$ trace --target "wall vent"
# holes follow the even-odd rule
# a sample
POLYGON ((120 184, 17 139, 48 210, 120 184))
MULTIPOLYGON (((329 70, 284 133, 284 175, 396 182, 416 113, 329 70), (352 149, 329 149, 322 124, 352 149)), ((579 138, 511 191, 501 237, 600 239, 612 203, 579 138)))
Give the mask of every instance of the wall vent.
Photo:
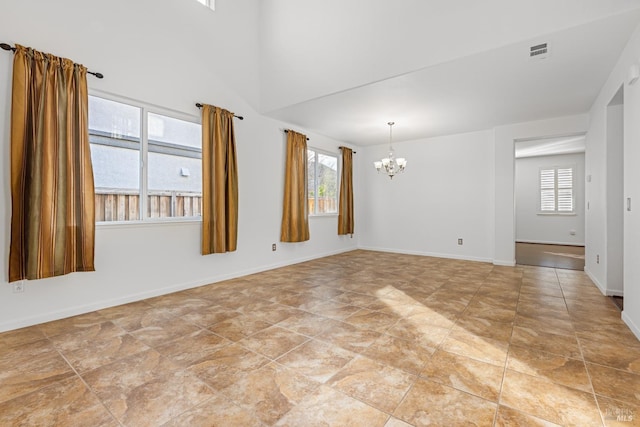
POLYGON ((531 46, 530 49, 529 55, 530 59, 542 59, 547 58, 549 54, 549 50, 548 45, 547 43, 543 43, 533 46, 531 46))

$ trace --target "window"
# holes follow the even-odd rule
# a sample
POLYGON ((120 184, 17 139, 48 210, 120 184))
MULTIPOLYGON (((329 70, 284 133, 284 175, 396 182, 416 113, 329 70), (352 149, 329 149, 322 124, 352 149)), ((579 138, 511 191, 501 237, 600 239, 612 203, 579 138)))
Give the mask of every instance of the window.
POLYGON ((199 217, 201 213, 202 184, 201 171, 201 125, 172 115, 149 111, 147 106, 124 103, 95 96, 89 96, 89 127, 91 154, 94 172, 96 199, 96 222, 145 220, 151 218, 199 217))
POLYGON ((540 213, 574 213, 573 178, 573 167, 558 167, 556 168, 544 168, 540 169, 539 181, 540 189, 540 213))
POLYGON ((196 0, 200 3, 212 9, 213 10, 215 10, 215 0, 196 0))
POLYGON ((323 153, 313 149, 307 149, 308 163, 308 207, 310 215, 334 214, 337 213, 338 173, 338 157, 334 155, 323 153))

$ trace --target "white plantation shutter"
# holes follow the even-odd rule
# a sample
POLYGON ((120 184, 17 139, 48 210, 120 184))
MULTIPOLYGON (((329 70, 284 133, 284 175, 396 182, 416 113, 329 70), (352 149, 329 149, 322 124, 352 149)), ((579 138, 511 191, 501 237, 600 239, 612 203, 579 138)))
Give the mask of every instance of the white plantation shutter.
POLYGON ((540 211, 544 213, 570 213, 574 212, 573 182, 573 167, 563 167, 561 168, 556 168, 540 169, 540 211))
POLYGON ((540 197, 541 203, 540 208, 542 212, 554 212, 556 208, 555 197, 555 169, 541 169, 540 172, 540 197))

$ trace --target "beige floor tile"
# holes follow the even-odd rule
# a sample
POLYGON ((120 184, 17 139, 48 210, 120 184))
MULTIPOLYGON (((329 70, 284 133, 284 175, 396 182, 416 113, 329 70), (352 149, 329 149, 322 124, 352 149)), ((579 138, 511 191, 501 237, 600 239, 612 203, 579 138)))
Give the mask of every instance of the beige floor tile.
POLYGON ((560 427, 559 425, 525 413, 503 406, 499 406, 496 418, 495 427, 550 427, 560 427))
POLYGON ((68 333, 73 330, 81 330, 96 324, 102 323, 107 319, 98 312, 92 312, 90 313, 84 314, 67 318, 38 325, 38 327, 46 336, 51 337, 63 333, 68 333))
POLYGON ((213 393, 206 385, 190 372, 182 370, 153 350, 148 350, 91 371, 83 376, 86 382, 115 417, 125 425, 140 425, 161 424, 168 421, 186 410, 211 397, 213 393))
POLYGON ((60 355, 49 341, 45 339, 15 347, 8 352, 0 355, 0 402, 10 400, 58 382, 75 375, 72 368, 60 355))
POLYGON ((240 315, 240 313, 232 309, 221 306, 207 306, 209 307, 204 307, 193 310, 180 316, 181 319, 187 322, 192 323, 201 327, 209 327, 225 320, 233 318, 240 315))
POLYGON ((262 427, 264 426, 254 414, 252 410, 245 409, 221 396, 217 395, 193 408, 175 417, 163 425, 163 427, 229 427, 233 426, 252 427, 262 427))
POLYGON ((309 337, 314 337, 335 326, 341 324, 339 321, 325 317, 303 311, 301 311, 276 324, 278 326, 309 337))
POLYGON ((506 362, 507 356, 508 343, 504 341, 479 336, 465 330, 451 331, 449 336, 441 344, 440 349, 463 356, 468 357, 500 367, 504 367, 506 362))
POLYGON ((304 344, 281 357, 277 362, 291 369, 297 373, 304 375, 315 381, 324 383, 356 356, 356 354, 329 343, 320 341, 313 339, 304 344))
POLYGON ((627 341, 618 343, 609 343, 601 341, 592 341, 585 339, 581 339, 580 341, 585 361, 607 366, 618 369, 640 374, 640 342, 631 342, 627 341))
POLYGON ((411 341, 393 337, 388 335, 383 335, 375 341, 372 344, 363 354, 368 357, 415 375, 419 374, 433 353, 430 349, 414 345, 411 341))
POLYGON ((248 410, 253 410, 254 414, 266 425, 270 425, 276 422, 302 400, 316 390, 320 384, 281 365, 271 363, 261 368, 247 373, 225 389, 224 395, 248 410))
POLYGON ((511 342, 511 344, 534 349, 572 358, 581 358, 582 356, 576 337, 568 335, 557 335, 539 331, 519 326, 514 326, 511 342))
POLYGON ((399 320, 398 316, 370 310, 363 308, 345 319, 343 321, 360 328, 372 330, 379 332, 384 332, 399 320))
POLYGON ((362 353, 373 344, 373 342, 383 335, 374 331, 360 328, 344 322, 337 322, 332 327, 316 337, 319 340, 333 344, 353 352, 362 353))
POLYGON ((272 324, 263 320, 255 318, 250 315, 240 315, 235 317, 222 321, 210 327, 209 330, 232 341, 238 341, 246 337, 254 334, 271 326, 272 324))
POLYGON ((394 416, 414 426, 428 426, 432 425, 445 426, 465 425, 470 426, 490 426, 493 422, 497 405, 483 399, 443 385, 420 378, 412 387, 405 398, 395 411, 394 416))
POLYGON ((598 365, 587 363, 587 368, 592 380, 594 390, 596 394, 604 396, 637 405, 640 404, 640 375, 629 372, 598 365))
POLYGON ((156 351, 176 364, 184 367, 188 367, 201 361, 222 348, 233 342, 206 330, 199 330, 163 345, 156 347, 156 351))
POLYGON ((0 404, 0 425, 5 426, 95 426, 114 427, 119 425, 96 397, 85 385, 79 377, 71 377, 54 383, 49 386, 12 400, 0 404))
POLYGON ((197 332, 200 328, 190 323, 186 322, 174 317, 172 317, 148 323, 139 329, 129 332, 133 337, 152 347, 162 345, 179 338, 197 332))
POLYGON ((45 337, 44 333, 40 330, 38 326, 34 326, 11 331, 0 333, 0 348, 7 349, 25 344, 27 344, 44 339, 45 337))
POLYGON ((310 427, 338 426, 363 427, 383 427, 389 417, 387 414, 326 386, 321 386, 315 393, 307 397, 277 422, 275 426, 297 427, 301 426, 310 427))
POLYGON ((221 391, 235 383, 240 378, 248 373, 265 365, 270 362, 267 358, 251 351, 239 345, 234 343, 217 351, 198 363, 191 366, 187 369, 193 373, 206 383, 216 390, 221 391))
POLYGON ((640 404, 633 404, 612 399, 602 396, 596 396, 603 419, 606 427, 635 427, 640 426, 640 404))
POLYGON ((473 317, 464 315, 456 321, 453 331, 466 331, 475 335, 497 340, 508 342, 511 337, 513 327, 513 323, 509 322, 501 322, 493 320, 473 317))
POLYGON ((272 326, 257 333, 238 342, 241 345, 255 352, 263 355, 271 359, 276 359, 287 352, 310 339, 307 337, 277 326, 272 326))
POLYGON ((593 394, 554 383, 549 380, 524 374, 507 369, 503 385, 500 402, 501 404, 552 422, 562 425, 571 425, 584 427, 593 426, 601 426, 602 422, 593 394))
POLYGON ((428 324, 417 322, 413 319, 402 319, 385 331, 386 334, 402 339, 410 341, 432 353, 437 349, 442 342, 450 334, 450 328, 445 328, 428 324))
POLYGON ((485 263, 358 250, 31 327, 0 334, 0 425, 160 425, 181 426, 356 425, 398 427, 426 425, 493 425, 500 426, 604 425, 617 426, 640 425, 638 395, 640 371, 640 343, 620 319, 620 314, 582 272, 569 272, 548 268, 495 266, 485 263))
POLYGON ((504 368, 493 365, 444 351, 440 350, 435 353, 420 374, 420 376, 432 381, 440 383, 494 402, 497 402, 500 390, 504 368))
POLYGON ((365 357, 358 356, 339 371, 326 383, 340 391, 387 413, 393 412, 417 377, 395 368, 380 363, 365 357))
POLYGON ((512 345, 509 350, 508 365, 508 369, 543 378, 553 382, 587 392, 593 392, 584 362, 579 359, 573 359, 566 357, 529 348, 512 345))

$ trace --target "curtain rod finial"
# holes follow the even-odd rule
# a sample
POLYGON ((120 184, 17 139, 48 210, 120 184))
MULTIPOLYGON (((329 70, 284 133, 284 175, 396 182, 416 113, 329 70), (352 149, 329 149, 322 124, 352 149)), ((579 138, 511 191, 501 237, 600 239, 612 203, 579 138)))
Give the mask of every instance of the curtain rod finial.
POLYGON ((4 43, 0 43, 0 48, 4 49, 2 50, 10 51, 10 50, 15 52, 16 48, 11 46, 8 44, 4 43))

